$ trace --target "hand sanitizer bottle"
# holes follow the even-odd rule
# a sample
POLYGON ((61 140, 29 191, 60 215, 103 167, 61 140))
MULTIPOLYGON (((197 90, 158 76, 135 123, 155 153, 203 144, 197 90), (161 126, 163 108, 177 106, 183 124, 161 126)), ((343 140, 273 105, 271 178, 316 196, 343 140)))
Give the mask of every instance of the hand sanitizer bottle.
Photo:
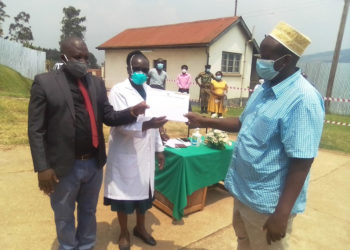
POLYGON ((197 147, 200 146, 201 142, 201 138, 202 136, 199 131, 199 128, 196 128, 196 130, 192 135, 192 145, 197 146, 197 147))

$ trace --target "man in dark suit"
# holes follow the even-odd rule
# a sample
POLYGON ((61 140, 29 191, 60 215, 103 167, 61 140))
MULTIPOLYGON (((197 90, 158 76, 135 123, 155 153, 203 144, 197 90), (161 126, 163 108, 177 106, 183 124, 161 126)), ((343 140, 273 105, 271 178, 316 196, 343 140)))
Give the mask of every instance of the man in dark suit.
POLYGON ((29 141, 35 170, 38 174, 39 188, 50 196, 51 204, 55 217, 57 236, 61 249, 93 249, 96 239, 96 219, 95 215, 98 197, 102 181, 102 168, 106 161, 105 143, 103 133, 103 123, 110 126, 116 126, 134 122, 139 114, 144 113, 147 106, 144 102, 125 110, 115 112, 108 101, 104 81, 87 73, 88 50, 85 43, 80 38, 68 38, 61 43, 61 57, 64 63, 63 67, 57 71, 36 75, 32 86, 29 106, 28 129, 29 141), (74 213, 76 201, 77 209, 78 225, 76 231, 74 213))

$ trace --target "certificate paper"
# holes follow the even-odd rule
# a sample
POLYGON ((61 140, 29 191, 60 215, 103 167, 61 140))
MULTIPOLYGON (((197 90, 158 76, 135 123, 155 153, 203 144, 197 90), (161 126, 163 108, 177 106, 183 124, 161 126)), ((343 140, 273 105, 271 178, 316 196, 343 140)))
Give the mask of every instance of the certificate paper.
POLYGON ((148 109, 146 109, 145 114, 146 117, 155 117, 166 116, 166 119, 173 121, 187 122, 187 118, 183 115, 188 113, 189 105, 189 95, 183 93, 164 90, 155 89, 151 89, 151 90, 147 92, 146 103, 151 107, 148 109))

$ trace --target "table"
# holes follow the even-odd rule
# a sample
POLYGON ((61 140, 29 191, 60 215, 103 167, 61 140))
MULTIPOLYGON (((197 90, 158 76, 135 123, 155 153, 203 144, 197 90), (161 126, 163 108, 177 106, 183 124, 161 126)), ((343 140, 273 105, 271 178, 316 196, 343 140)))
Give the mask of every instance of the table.
POLYGON ((186 148, 165 148, 165 155, 166 159, 164 169, 161 171, 156 168, 155 181, 155 189, 167 198, 173 205, 173 219, 180 220, 184 214, 184 209, 187 205, 187 197, 194 193, 197 190, 217 183, 225 178, 232 157, 232 153, 234 146, 234 142, 232 146, 228 146, 223 150, 219 150, 210 148, 205 145, 201 145, 198 147, 193 146, 186 148))

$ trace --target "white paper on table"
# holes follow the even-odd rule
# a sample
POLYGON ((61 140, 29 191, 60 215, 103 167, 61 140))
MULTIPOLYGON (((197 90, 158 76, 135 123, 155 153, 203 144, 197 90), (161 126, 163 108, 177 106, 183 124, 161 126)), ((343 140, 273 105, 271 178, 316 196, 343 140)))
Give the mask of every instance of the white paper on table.
POLYGON ((156 89, 152 89, 147 92, 146 103, 151 107, 148 109, 146 109, 145 114, 146 117, 157 117, 166 116, 166 119, 173 121, 187 122, 189 120, 183 115, 188 113, 189 105, 189 95, 183 93, 164 90, 156 89))
POLYGON ((185 142, 180 139, 174 138, 167 140, 165 144, 165 146, 173 148, 176 148, 176 145, 179 144, 185 146, 183 147, 187 147, 191 146, 191 142, 185 142))

